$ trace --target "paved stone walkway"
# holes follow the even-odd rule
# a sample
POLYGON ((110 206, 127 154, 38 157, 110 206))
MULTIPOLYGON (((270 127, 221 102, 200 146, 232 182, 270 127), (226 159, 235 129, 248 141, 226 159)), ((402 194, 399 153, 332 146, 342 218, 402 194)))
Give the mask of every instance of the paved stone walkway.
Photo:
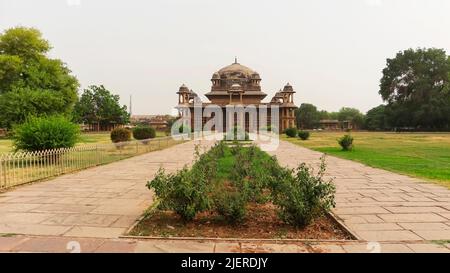
MULTIPOLYGON (((58 177, 52 180, 19 187, 0 195, 0 234, 16 234, 62 236, 106 238, 117 238, 125 232, 152 202, 152 194, 146 187, 146 181, 150 180, 160 167, 164 167, 167 171, 173 171, 187 164, 192 162, 196 142, 192 141, 162 150, 105 165, 58 177)), ((208 146, 211 142, 205 142, 201 145, 208 146)))
MULTIPOLYGON (((152 195, 145 185, 161 165, 171 172, 193 161, 194 143, 188 142, 170 148, 99 167, 59 177, 53 180, 20 187, 0 195, 0 252, 68 252, 80 250, 84 252, 306 252, 450 252, 450 190, 413 178, 365 166, 361 164, 328 156, 328 175, 335 178, 337 189, 335 214, 361 240, 352 242, 305 242, 291 243, 269 242, 249 242, 161 240, 142 240, 119 238, 152 202, 152 195)), ((301 161, 317 166, 321 154, 281 140, 278 150, 269 153, 277 156, 281 164, 295 168, 301 161)), ((203 141, 202 146, 209 147, 213 142, 203 141)))
MULTIPOLYGON (((337 206, 334 212, 345 224, 352 231, 361 239, 367 241, 387 242, 414 241, 450 240, 450 190, 441 186, 403 175, 395 174, 388 171, 372 168, 356 162, 329 156, 327 160, 327 173, 330 177, 334 177, 337 190, 336 198, 337 206)), ((276 155, 281 164, 294 168, 301 162, 305 162, 313 167, 318 165, 321 153, 310 150, 282 140, 278 149, 270 154, 276 155)))
POLYGON ((411 243, 398 242, 382 243, 378 244, 362 242, 304 242, 290 243, 260 242, 238 242, 216 241, 172 240, 149 240, 86 238, 58 236, 60 237, 50 236, 41 237, 37 236, 16 236, 12 237, 0 237, 0 252, 38 252, 61 253, 84 253, 88 252, 107 253, 211 253, 429 253, 450 253, 450 244, 444 244, 440 245, 427 242, 409 242, 411 243))

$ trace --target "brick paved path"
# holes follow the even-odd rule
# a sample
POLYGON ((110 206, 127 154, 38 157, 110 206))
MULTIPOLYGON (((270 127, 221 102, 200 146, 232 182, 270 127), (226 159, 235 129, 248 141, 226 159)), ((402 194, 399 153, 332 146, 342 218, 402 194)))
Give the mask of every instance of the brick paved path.
MULTIPOLYGON (((76 173, 61 176, 49 181, 23 186, 0 195, 0 234, 18 234, 110 238, 116 238, 125 232, 152 202, 152 195, 145 185, 161 166, 170 171, 178 169, 184 165, 192 162, 196 142, 192 141, 161 150, 106 165, 85 170, 76 173)), ((201 145, 208 146, 211 142, 205 142, 201 145)))
MULTIPOLYGON (((435 240, 450 240, 450 190, 441 186, 403 175, 395 174, 388 171, 373 168, 351 161, 329 156, 327 160, 328 165, 327 174, 334 177, 337 188, 336 200, 337 206, 334 212, 360 239, 368 241, 412 241, 435 240)), ((282 140, 278 149, 270 154, 276 155, 282 165, 296 167, 301 161, 316 167, 322 154, 282 140)))

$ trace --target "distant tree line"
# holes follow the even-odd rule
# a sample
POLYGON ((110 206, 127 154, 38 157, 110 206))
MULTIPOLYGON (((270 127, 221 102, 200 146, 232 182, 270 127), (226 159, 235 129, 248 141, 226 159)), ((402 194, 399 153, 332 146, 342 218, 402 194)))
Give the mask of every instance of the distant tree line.
POLYGON ((302 104, 296 112, 297 126, 306 129, 319 128, 320 120, 329 119, 342 121, 346 120, 351 121, 360 129, 377 130, 389 130, 400 131, 404 130, 419 131, 450 131, 450 58, 443 49, 409 49, 398 53, 394 59, 387 59, 387 64, 380 82, 380 88, 379 93, 385 103, 369 110, 365 115, 355 108, 343 108, 337 112, 320 111, 313 104, 302 104))
POLYGON ((296 117, 297 127, 301 129, 311 129, 320 128, 320 120, 336 120, 340 122, 349 121, 353 123, 357 128, 361 129, 365 128, 365 115, 358 110, 354 108, 346 107, 341 108, 338 112, 330 112, 323 110, 318 110, 316 106, 308 103, 303 103, 296 111, 296 117))
POLYGON ((39 30, 33 28, 16 27, 0 32, 0 128, 10 129, 15 125, 23 124, 29 117, 44 117, 57 115, 66 117, 74 122, 100 124, 110 123, 115 124, 124 124, 128 122, 129 117, 125 106, 121 106, 119 102, 119 96, 113 94, 103 86, 91 86, 85 90, 82 95, 78 96, 79 83, 75 76, 71 75, 71 71, 64 62, 58 59, 53 59, 48 56, 51 46, 49 42, 43 38, 39 30))

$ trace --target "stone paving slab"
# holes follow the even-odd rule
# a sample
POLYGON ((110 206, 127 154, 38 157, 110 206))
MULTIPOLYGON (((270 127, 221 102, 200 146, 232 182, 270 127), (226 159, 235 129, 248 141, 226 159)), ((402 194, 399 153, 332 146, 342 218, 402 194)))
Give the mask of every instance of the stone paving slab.
POLYGON ((190 141, 158 151, 153 152, 105 165, 80 171, 76 173, 60 176, 52 180, 22 186, 0 194, 0 234, 14 234, 79 237, 116 238, 123 234, 148 207, 153 201, 151 192, 146 188, 146 184, 156 173, 161 166, 168 171, 174 171, 181 168, 187 164, 191 164, 194 158, 195 145, 200 144, 205 150, 214 142, 208 141, 190 141))
POLYGON ((298 242, 294 243, 248 242, 205 241, 189 240, 147 240, 125 239, 112 239, 69 237, 39 236, 14 236, 12 237, 0 237, 0 252, 28 252, 71 253, 163 253, 274 253, 430 253, 450 253, 450 244, 435 244, 427 242, 386 242, 380 243, 354 242, 298 242))
MULTIPOLYGON (((337 205, 333 213, 351 230, 362 240, 371 241, 392 241, 415 240, 419 241, 434 240, 450 240, 450 189, 418 179, 366 166, 356 162, 327 156, 327 177, 333 178, 337 188, 336 197, 337 205)), ((295 168, 302 162, 317 168, 319 164, 322 153, 316 152, 285 141, 281 141, 277 151, 269 151, 271 155, 276 155, 281 165, 295 168)))

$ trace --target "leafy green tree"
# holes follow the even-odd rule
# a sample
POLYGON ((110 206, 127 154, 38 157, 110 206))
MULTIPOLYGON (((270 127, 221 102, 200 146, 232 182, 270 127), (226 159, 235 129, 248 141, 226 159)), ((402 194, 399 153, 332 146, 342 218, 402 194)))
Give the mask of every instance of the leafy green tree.
POLYGON ((338 120, 338 112, 327 112, 326 110, 322 110, 318 112, 319 121, 322 120, 338 120))
POLYGON ((0 35, 0 110, 0 126, 10 128, 14 124, 24 122, 24 118, 28 116, 42 116, 54 114, 70 114, 77 99, 77 90, 79 86, 77 79, 69 73, 71 72, 61 60, 55 59, 50 59, 47 55, 51 47, 47 40, 43 39, 41 33, 37 30, 32 28, 16 27, 7 30, 0 35))
POLYGON ((40 90, 18 89, 18 90, 5 93, 5 94, 0 95, 0 127, 10 128, 14 125, 24 123, 28 116, 42 116, 59 114, 66 112, 66 103, 62 97, 48 90, 40 90))
POLYGON ((388 129, 388 126, 386 116, 386 106, 384 105, 380 105, 374 108, 373 108, 367 112, 365 120, 365 127, 369 130, 384 130, 388 129))
POLYGON ((387 65, 383 72, 383 76, 381 80, 379 93, 387 104, 386 110, 388 114, 390 125, 397 127, 410 127, 418 129, 446 129, 450 128, 450 117, 449 113, 450 103, 449 95, 450 69, 450 58, 443 49, 417 49, 409 49, 398 53, 394 59, 387 59, 387 65))
POLYGON ((75 119, 77 122, 89 124, 97 124, 99 129, 101 125, 116 124, 125 124, 129 122, 129 114, 126 106, 121 106, 119 101, 121 96, 117 95, 114 95, 102 85, 98 86, 93 85, 86 89, 85 89, 78 102, 76 103, 74 111, 75 115, 75 119))
POLYGON ((20 27, 17 27, 6 30, 0 37, 0 53, 14 56, 18 56, 25 60, 36 59, 43 56, 45 54, 51 49, 49 42, 43 39, 40 31, 36 29, 32 28, 20 27))
POLYGON ((20 57, 16 56, 6 55, 0 54, 0 94, 4 93, 7 91, 11 90, 11 86, 20 81, 21 77, 20 73, 22 69, 23 63, 20 57))
POLYGON ((296 115, 297 127, 303 129, 312 129, 318 125, 320 118, 320 116, 316 106, 307 103, 303 103, 296 111, 296 115))
POLYGON ((338 120, 341 121, 352 121, 353 124, 357 126, 357 128, 362 128, 364 125, 364 114, 361 113, 358 109, 346 107, 342 107, 338 113, 338 120))

